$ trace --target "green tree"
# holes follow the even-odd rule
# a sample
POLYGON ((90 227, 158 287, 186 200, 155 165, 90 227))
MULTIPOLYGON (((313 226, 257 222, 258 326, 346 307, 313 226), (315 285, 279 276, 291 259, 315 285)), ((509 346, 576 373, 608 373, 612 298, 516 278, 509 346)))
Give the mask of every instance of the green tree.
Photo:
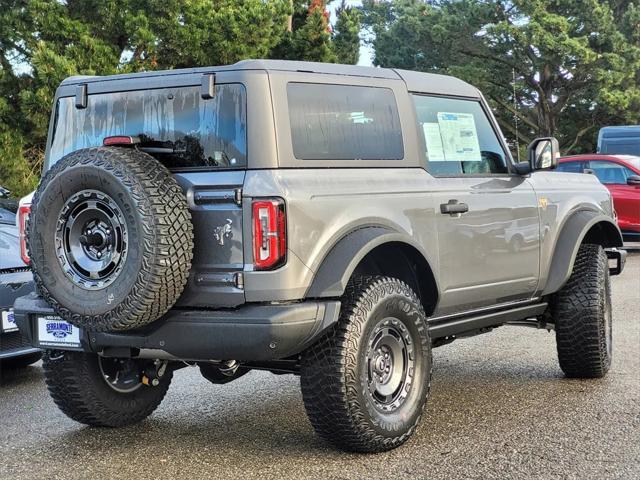
POLYGON ((337 31, 332 33, 325 0, 146 0, 3 0, 0 12, 0 183, 21 195, 33 189, 38 179, 44 154, 49 120, 56 88, 64 78, 73 75, 104 75, 136 71, 230 64, 246 58, 281 58, 331 62, 335 61, 356 62, 358 12, 352 9, 342 9, 337 21, 337 31))
POLYGON ((293 9, 291 20, 291 29, 271 52, 271 58, 325 62, 335 62, 336 60, 329 21, 329 14, 324 0, 315 0, 307 1, 295 0, 291 2, 293 9))
POLYGON ((635 0, 447 0, 378 2, 366 0, 364 4, 365 23, 374 33, 375 64, 451 74, 462 78, 482 89, 495 109, 501 126, 512 140, 516 140, 515 123, 519 122, 518 143, 525 143, 540 135, 554 135, 558 137, 565 152, 593 151, 595 134, 601 125, 640 122, 640 3, 635 0))
POLYGON ((351 64, 356 64, 359 59, 360 38, 359 36, 361 27, 360 16, 360 11, 347 5, 346 0, 342 0, 341 4, 336 10, 337 19, 335 24, 333 40, 333 45, 338 63, 351 64))

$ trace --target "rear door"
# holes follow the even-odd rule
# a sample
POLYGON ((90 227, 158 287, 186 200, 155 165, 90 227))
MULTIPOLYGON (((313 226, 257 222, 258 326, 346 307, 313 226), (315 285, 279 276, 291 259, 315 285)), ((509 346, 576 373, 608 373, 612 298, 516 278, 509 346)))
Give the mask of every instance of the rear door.
POLYGON ((530 298, 536 289, 539 273, 539 257, 540 235, 537 197, 532 187, 525 177, 509 174, 508 157, 481 103, 477 100, 414 95, 417 116, 424 139, 428 157, 426 165, 428 172, 436 178, 434 193, 440 208, 437 222, 439 253, 439 282, 442 290, 438 314, 444 314, 530 298))

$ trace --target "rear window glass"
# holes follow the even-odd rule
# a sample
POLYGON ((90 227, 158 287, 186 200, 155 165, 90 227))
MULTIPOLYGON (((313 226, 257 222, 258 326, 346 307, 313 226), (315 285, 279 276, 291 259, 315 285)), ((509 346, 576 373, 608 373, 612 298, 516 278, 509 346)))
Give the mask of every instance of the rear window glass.
POLYGON ((391 89, 340 85, 289 83, 287 89, 293 151, 296 158, 303 160, 401 160, 404 156, 400 120, 394 95, 391 89))
POLYGON ((198 86, 123 92, 89 95, 87 109, 76 109, 74 97, 59 98, 57 109, 57 118, 49 158, 49 166, 65 155, 79 149, 102 145, 104 137, 121 135, 139 137, 141 150, 147 151, 169 168, 236 168, 246 166, 246 95, 244 87, 239 84, 217 84, 215 98, 206 100, 201 98, 198 86))

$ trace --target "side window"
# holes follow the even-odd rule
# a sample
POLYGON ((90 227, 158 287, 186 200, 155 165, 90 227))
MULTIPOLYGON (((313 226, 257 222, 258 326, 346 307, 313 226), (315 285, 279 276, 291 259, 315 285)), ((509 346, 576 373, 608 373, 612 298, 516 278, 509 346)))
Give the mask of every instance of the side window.
POLYGON ((603 184, 627 184, 627 178, 632 175, 634 175, 634 172, 622 165, 613 162, 601 161, 589 161, 589 167, 603 184))
POLYGON ((584 173, 584 163, 579 161, 570 161, 568 162, 563 162, 559 163, 556 170, 560 172, 577 173, 584 173))
POLYGON ((486 115, 478 101, 436 97, 421 95, 413 95, 419 126, 424 139, 427 153, 427 171, 435 176, 477 175, 488 174, 506 174, 508 170, 506 155, 486 115))
POLYGON ((342 85, 299 83, 288 83, 287 92, 293 151, 296 158, 302 160, 401 160, 404 156, 401 127, 395 96, 391 89, 342 85))

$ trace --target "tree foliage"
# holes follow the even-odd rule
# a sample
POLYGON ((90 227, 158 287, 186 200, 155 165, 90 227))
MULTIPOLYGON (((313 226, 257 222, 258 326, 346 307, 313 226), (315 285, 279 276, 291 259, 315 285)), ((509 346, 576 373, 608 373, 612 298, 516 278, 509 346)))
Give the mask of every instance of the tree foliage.
POLYGON ((337 19, 334 29, 334 39, 333 43, 337 59, 339 63, 350 64, 356 64, 359 59, 360 39, 361 13, 359 9, 347 5, 346 0, 342 0, 340 6, 336 9, 337 19))
POLYGON ((513 143, 516 138, 515 125, 518 124, 518 144, 526 143, 536 136, 556 135, 565 153, 594 151, 594 143, 598 128, 603 125, 640 123, 640 2, 636 0, 430 0, 425 2, 402 0, 383 2, 369 0, 364 2, 365 23, 374 33, 375 64, 451 74, 463 78, 481 89, 489 99, 506 134, 513 143))
POLYGON ((3 0, 0 14, 0 184, 21 195, 33 189, 39 177, 55 89, 64 78, 73 75, 103 75, 147 70, 230 64, 246 58, 283 58, 333 62, 338 60, 356 63, 357 56, 344 54, 358 42, 359 22, 352 9, 344 9, 336 21, 342 25, 336 33, 331 30, 326 0, 316 0, 144 0, 3 0))

